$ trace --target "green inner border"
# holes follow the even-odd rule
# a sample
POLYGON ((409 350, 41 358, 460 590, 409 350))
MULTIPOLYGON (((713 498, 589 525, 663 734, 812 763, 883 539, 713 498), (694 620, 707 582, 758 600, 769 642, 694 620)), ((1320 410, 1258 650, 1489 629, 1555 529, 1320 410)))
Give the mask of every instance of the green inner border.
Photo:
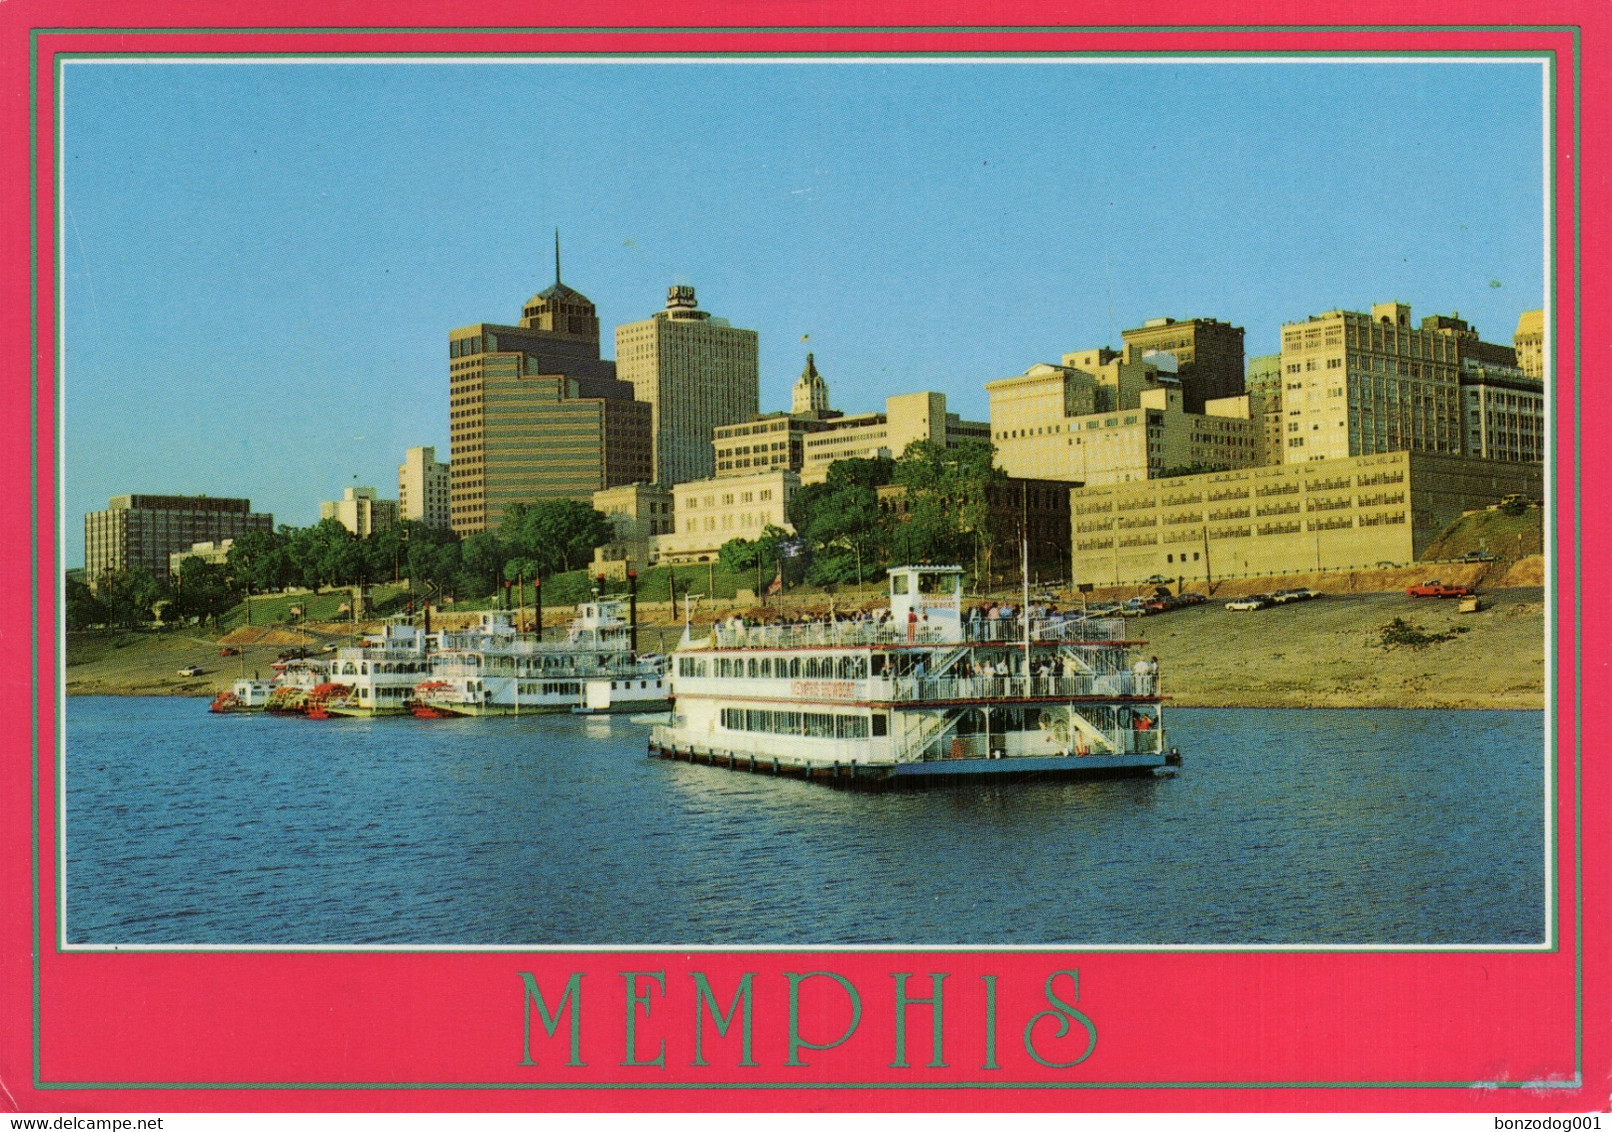
MULTIPOLYGON (((1489 31, 1571 33, 1574 117, 1574 358, 1575 376, 1582 365, 1580 288, 1582 268, 1580 191, 1582 29, 1575 25, 1181 25, 1168 27, 1117 25, 1108 27, 988 27, 595 28, 31 28, 29 61, 30 186, 30 549, 35 585, 31 588, 31 723, 33 737, 30 780, 32 829, 30 852, 33 903, 32 1071, 35 1090, 274 1090, 332 1091, 333 1090, 719 1091, 720 1090, 1185 1090, 1360 1088, 1360 1089, 1487 1088, 1488 1089, 1578 1090, 1583 1084, 1582 697, 1577 693, 1582 675, 1582 638, 1574 634, 1574 764, 1575 773, 1575 1032, 1574 1073, 1570 1080, 1291 1082, 891 1081, 891 1082, 46 1082, 41 1078, 41 931, 40 932, 39 755, 41 738, 39 717, 40 612, 38 347, 39 347, 38 120, 39 38, 43 35, 357 35, 358 34, 687 35, 812 34, 1077 34, 1279 31, 1289 33, 1489 31)), ((1547 128, 1552 162, 1548 166, 1552 295, 1559 281, 1556 166, 1559 52, 1553 48, 1498 50, 1278 50, 1245 51, 799 51, 798 56, 1129 58, 1292 56, 1413 56, 1549 57, 1549 119, 1547 128)), ((1579 381, 1574 382, 1573 514, 1574 624, 1582 622, 1582 549, 1578 538, 1582 519, 1582 484, 1577 460, 1582 438, 1582 401, 1579 381)), ((644 52, 646 60, 656 57, 748 58, 759 62, 779 62, 791 52, 644 52)), ((460 53, 363 50, 308 56, 310 66, 360 56, 434 58, 460 53)), ((128 58, 142 52, 109 52, 79 55, 62 51, 52 56, 53 90, 60 90, 60 64, 65 58, 128 58)), ((1559 692, 1555 618, 1548 619, 1546 642, 1552 689, 1559 692)), ((185 59, 297 57, 292 52, 185 53, 185 59)), ((52 379, 59 407, 61 379, 58 350, 53 350, 52 379)), ((1551 946, 1543 954, 1560 952, 1554 921, 1546 924, 1551 946)), ((1556 781, 1554 743, 1547 749, 1548 783, 1556 781)), ((1272 947, 1259 949, 1284 952, 1314 953, 1313 946, 1272 947)), ((1158 948, 1159 954, 1185 950, 1214 953, 1215 947, 1158 948)), ((598 955, 635 953, 643 948, 600 949, 598 955)), ((512 58, 542 58, 547 53, 510 52, 512 58)), ((239 949, 243 955, 260 951, 281 953, 284 949, 239 949)), ((835 948, 803 947, 791 951, 835 951, 835 948)), ((903 948, 870 948, 870 952, 901 952, 903 948)), ((342 953, 363 952, 363 948, 343 948, 342 953)), ((612 53, 612 57, 630 57, 638 53, 612 53)), ((712 951, 744 952, 740 947, 712 951)), ((1242 953, 1242 949, 1225 949, 1221 953, 1242 953)))

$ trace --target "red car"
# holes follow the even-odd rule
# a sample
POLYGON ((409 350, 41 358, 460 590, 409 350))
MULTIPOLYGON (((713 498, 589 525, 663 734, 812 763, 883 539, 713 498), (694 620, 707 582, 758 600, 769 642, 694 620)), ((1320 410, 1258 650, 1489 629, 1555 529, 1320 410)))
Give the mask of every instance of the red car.
POLYGON ((1429 597, 1444 598, 1472 596, 1475 592, 1471 587, 1460 585, 1447 585, 1438 580, 1429 580, 1410 587, 1406 590, 1407 595, 1414 597, 1429 597))
POLYGON ((240 649, 230 646, 226 646, 218 649, 218 655, 222 657, 235 656, 239 655, 240 649))

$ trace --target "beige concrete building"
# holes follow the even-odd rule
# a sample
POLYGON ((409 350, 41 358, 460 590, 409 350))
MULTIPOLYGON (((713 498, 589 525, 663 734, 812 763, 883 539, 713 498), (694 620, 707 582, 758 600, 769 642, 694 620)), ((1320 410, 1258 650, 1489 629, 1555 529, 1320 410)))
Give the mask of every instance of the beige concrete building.
POLYGON ((1462 450, 1462 412, 1459 383, 1461 337, 1435 328, 1413 329, 1408 304, 1375 304, 1370 314, 1338 310, 1282 326, 1284 462, 1295 463, 1401 450, 1458 455, 1462 450))
POLYGON ((93 588, 107 572, 142 570, 159 579, 168 576, 171 555, 205 541, 220 542, 253 530, 273 531, 273 515, 251 512, 250 500, 199 496, 148 495, 127 494, 110 498, 107 510, 85 514, 85 577, 93 588))
POLYGON ((1238 396, 1244 391, 1244 329, 1213 319, 1197 318, 1179 321, 1172 318, 1157 318, 1145 322, 1143 326, 1121 331, 1127 355, 1139 361, 1149 361, 1151 355, 1170 354, 1177 362, 1175 370, 1182 387, 1183 405, 1188 413, 1203 413, 1207 401, 1238 396))
POLYGON ((732 327, 727 320, 698 309, 693 286, 671 286, 665 308, 648 319, 616 328, 616 366, 620 378, 631 383, 637 400, 651 406, 653 480, 666 486, 711 477, 715 470, 711 442, 714 428, 751 420, 759 411, 758 335, 755 331, 732 327))
POLYGON ((747 475, 760 470, 786 468, 798 472, 803 468, 805 444, 808 435, 829 430, 844 414, 830 407, 828 387, 815 366, 813 354, 808 353, 805 367, 793 390, 791 412, 759 415, 748 422, 714 428, 712 438, 716 477, 747 475))
POLYGON ((186 550, 173 552, 169 557, 169 574, 176 576, 180 573, 183 562, 190 558, 197 558, 209 565, 227 565, 229 549, 233 546, 234 538, 217 541, 205 541, 196 543, 186 550))
POLYGON ((446 529, 452 524, 449 507, 450 473, 449 464, 436 461, 434 447, 417 447, 406 450, 404 462, 398 468, 399 519, 417 521, 432 527, 446 529))
POLYGON ((991 441, 990 423, 963 420, 957 414, 948 412, 945 393, 924 392, 887 397, 885 412, 843 416, 830 422, 829 429, 805 436, 801 481, 806 484, 825 482, 829 466, 837 460, 856 458, 901 457, 908 445, 921 439, 952 448, 967 440, 991 441))
POLYGON ((1493 365, 1466 357, 1462 362, 1460 374, 1464 428, 1464 447, 1467 455, 1485 459, 1525 462, 1542 462, 1547 452, 1546 406, 1543 381, 1526 375, 1519 367, 1493 365))
POLYGON ((1169 470, 1192 466, 1245 467, 1258 461, 1261 425, 1251 419, 1248 396, 1206 400, 1207 414, 1186 413, 1180 385, 1151 363, 1133 362, 1112 351, 1104 349, 1065 355, 1064 365, 1038 364, 1019 377, 989 383, 992 437, 998 465, 1011 476, 1097 484, 1131 482, 1154 478, 1169 470))
POLYGON ((654 484, 637 483, 604 489, 593 494, 593 508, 605 515, 612 529, 611 540, 594 551, 593 572, 616 578, 623 578, 629 568, 641 568, 658 562, 658 536, 674 534, 674 497, 670 489, 654 484))
POLYGON ((599 323, 591 300, 560 281, 556 255, 556 283, 526 301, 519 326, 480 323, 450 331, 450 520, 453 531, 466 535, 498 528, 507 505, 555 499, 588 500, 597 489, 651 479, 650 406, 634 401, 632 385, 616 380, 616 364, 599 357, 599 323))
POLYGON ((1385 561, 1403 565, 1416 559, 1441 530, 1465 511, 1492 504, 1511 492, 1539 498, 1543 490, 1542 466, 1404 451, 1080 489, 1072 491, 1072 581, 1103 585, 1140 583, 1154 575, 1185 579, 1190 586, 1226 577, 1372 567, 1385 561))
POLYGON ((1546 371, 1544 310, 1524 311, 1519 318, 1514 337, 1514 348, 1516 352, 1516 364, 1528 377, 1544 379, 1546 371))
POLYGON ((656 540, 659 559, 678 563, 713 560, 723 544, 735 538, 754 540, 770 525, 792 532, 786 509, 801 485, 801 477, 791 470, 781 469, 725 478, 714 478, 677 484, 672 488, 675 531, 656 540))
POLYGON ((320 520, 334 519, 359 538, 364 538, 395 525, 399 515, 398 502, 379 498, 377 489, 370 486, 344 488, 342 499, 337 501, 321 501, 320 506, 320 520))
POLYGON ((1245 380, 1245 389, 1248 397, 1250 418, 1260 423, 1257 456, 1254 463, 1260 465, 1284 463, 1284 421, 1282 407, 1283 372, 1280 353, 1249 358, 1245 380))

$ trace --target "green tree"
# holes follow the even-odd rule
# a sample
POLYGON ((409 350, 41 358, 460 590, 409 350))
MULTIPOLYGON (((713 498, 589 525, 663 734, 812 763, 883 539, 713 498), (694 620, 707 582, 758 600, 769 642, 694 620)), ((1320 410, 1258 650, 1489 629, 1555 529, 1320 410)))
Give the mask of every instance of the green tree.
POLYGON ((235 537, 227 555, 228 572, 238 586, 248 593, 264 593, 282 590, 290 583, 293 573, 286 547, 290 539, 290 528, 283 526, 279 532, 260 530, 249 531, 235 537))
POLYGON ((723 544, 719 550, 719 562, 729 573, 738 574, 754 569, 759 559, 759 549, 756 543, 740 538, 734 538, 723 544))
POLYGON ((510 556, 508 547, 498 535, 488 530, 467 537, 461 544, 460 553, 459 581, 468 592, 478 595, 486 595, 496 592, 503 578, 505 562, 510 556))
POLYGON ((83 630, 95 625, 104 625, 111 619, 107 607, 97 599, 94 593, 86 583, 69 578, 66 582, 65 605, 66 626, 70 630, 83 630))
POLYGON ((195 617, 204 622, 210 620, 216 625, 222 615, 235 605, 240 595, 240 588, 232 582, 227 565, 208 563, 196 555, 183 559, 175 588, 176 613, 183 618, 195 617))
POLYGON ((514 504, 507 508, 499 532, 514 553, 540 563, 545 575, 581 568, 591 559, 594 550, 611 539, 612 529, 606 516, 589 505, 573 500, 548 500, 531 504, 514 504))
POLYGON ((994 449, 988 441, 970 440, 950 449, 926 440, 910 443, 895 467, 895 482, 905 488, 906 521, 897 539, 908 549, 908 561, 973 560, 975 576, 990 573, 992 543, 989 519, 989 489, 1006 477, 994 467, 994 449))
POLYGON ((112 623, 122 629, 133 629, 148 625, 155 617, 157 604, 171 600, 171 592, 165 583, 158 581, 147 571, 138 568, 130 571, 107 572, 100 581, 97 597, 105 607, 112 623))

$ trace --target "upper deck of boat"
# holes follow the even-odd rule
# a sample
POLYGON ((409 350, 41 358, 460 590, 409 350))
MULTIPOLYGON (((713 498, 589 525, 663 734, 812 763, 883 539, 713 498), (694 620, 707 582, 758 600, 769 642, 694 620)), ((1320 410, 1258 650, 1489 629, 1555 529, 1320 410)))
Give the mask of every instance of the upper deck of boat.
MULTIPOLYGON (((1142 642, 1127 639, 1125 622, 1120 619, 1091 619, 1075 616, 1067 617, 1009 618, 985 617, 944 626, 918 622, 911 625, 890 619, 827 620, 755 625, 727 622, 716 623, 704 649, 782 649, 862 647, 883 649, 955 647, 961 645, 991 645, 1024 646, 1027 631, 1031 645, 1088 644, 1122 647, 1142 642)), ((686 647, 703 647, 698 642, 686 647)))

